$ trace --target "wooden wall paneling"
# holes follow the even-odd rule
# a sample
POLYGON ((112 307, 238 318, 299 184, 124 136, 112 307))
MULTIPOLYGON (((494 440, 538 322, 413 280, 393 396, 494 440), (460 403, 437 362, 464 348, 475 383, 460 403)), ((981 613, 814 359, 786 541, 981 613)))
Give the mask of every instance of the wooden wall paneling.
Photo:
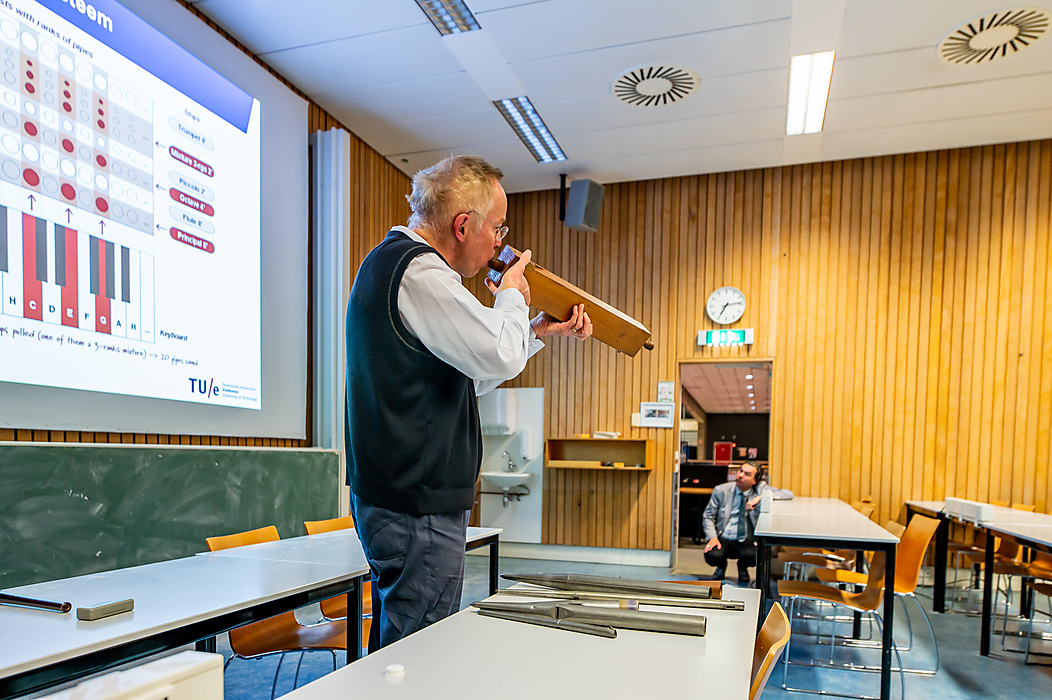
MULTIPOLYGON (((1005 405, 1008 378, 1010 318, 1012 283, 1011 277, 1015 238, 1013 234, 1014 220, 1014 196, 1017 150, 1014 144, 1006 144, 1004 151, 1004 188, 998 213, 1001 224, 998 228, 1001 246, 996 282, 994 286, 997 318, 994 371, 991 420, 992 430, 991 441, 999 454, 1003 454, 1006 444, 1006 414, 1012 410, 1005 405)), ((1002 481, 996 470, 989 469, 987 461, 980 465, 980 492, 985 499, 1003 500, 1002 481)))
MULTIPOLYGON (((784 379, 781 383, 780 395, 786 398, 786 405, 791 406, 785 417, 785 430, 782 436, 781 454, 785 455, 789 468, 790 486, 795 493, 803 493, 806 487, 810 492, 810 484, 803 483, 809 471, 805 465, 814 455, 805 455, 802 446, 797 440, 800 435, 796 423, 801 420, 804 407, 804 397, 796 380, 803 372, 806 359, 801 355, 790 355, 786 352, 784 379)), ((788 169, 784 205, 786 209, 782 224, 787 237, 789 257, 794 261, 802 259, 801 253, 805 249, 801 225, 803 189, 800 181, 805 167, 797 165, 788 169)), ((785 305, 782 318, 792 318, 794 322, 785 327, 786 351, 798 341, 797 337, 803 315, 797 312, 797 306, 804 298, 801 275, 796 269, 791 269, 786 279, 785 305)))
POLYGON ((979 431, 978 416, 981 404, 981 396, 977 396, 981 384, 982 344, 977 343, 976 329, 981 324, 977 299, 984 284, 977 281, 980 277, 980 243, 979 239, 983 160, 979 149, 974 149, 968 156, 969 165, 967 183, 962 178, 961 189, 968 192, 966 205, 963 209, 964 217, 962 236, 968 255, 965 264, 965 279, 976 281, 963 288, 963 330, 961 363, 962 381, 959 397, 959 410, 963 418, 956 433, 957 448, 957 465, 954 478, 947 481, 946 490, 953 492, 963 492, 967 490, 968 465, 974 462, 979 431))
POLYGON ((887 416, 884 409, 887 397, 889 369, 887 365, 889 350, 887 343, 888 323, 888 284, 890 268, 890 214, 891 194, 890 167, 891 157, 877 158, 874 183, 877 188, 875 192, 872 223, 873 227, 872 235, 877 245, 879 252, 876 258, 878 266, 874 279, 876 284, 875 293, 874 343, 870 351, 874 359, 874 380, 872 396, 871 449, 869 456, 869 475, 874 498, 878 501, 874 519, 880 522, 887 518, 883 506, 891 499, 890 480, 885 478, 887 445, 885 439, 887 416))
MULTIPOLYGON (((886 363, 886 398, 884 406, 884 457, 881 466, 885 474, 884 481, 889 483, 889 504, 900 496, 902 491, 903 432, 904 428, 902 420, 904 411, 903 388, 907 352, 904 346, 907 339, 901 332, 903 295, 901 285, 904 275, 902 268, 909 255, 903 237, 903 196, 905 155, 896 155, 887 160, 891 188, 887 198, 890 205, 885 214, 888 219, 889 241, 888 293, 886 345, 889 353, 886 363)), ((889 517, 896 517, 899 513, 889 513, 877 522, 884 522, 889 517)))
POLYGON ((925 329, 929 339, 927 363, 925 422, 925 490, 934 493, 943 483, 937 461, 940 457, 937 441, 938 427, 941 422, 939 411, 940 358, 944 244, 944 219, 946 178, 945 167, 947 162, 943 152, 929 154, 929 187, 926 193, 925 205, 929 213, 926 223, 926 229, 931 239, 930 270, 930 280, 926 305, 928 312, 928 324, 925 329))
POLYGON ((1047 270, 1037 265, 1038 260, 1044 261, 1048 241, 1039 236, 1037 226, 1038 195, 1040 172, 1040 142, 1033 142, 1027 145, 1028 157, 1025 190, 1025 215, 1024 226, 1025 246, 1024 277, 1022 291, 1020 359, 1020 379, 1016 402, 1027 410, 1025 418, 1016 422, 1016 435, 1017 455, 1024 465, 1013 486, 1012 501, 1022 503, 1035 504, 1035 470, 1024 466, 1027 461, 1033 462, 1036 432, 1036 416, 1039 405, 1040 375, 1040 355, 1034 352, 1040 349, 1036 342, 1043 330, 1041 319, 1035 318, 1035 290, 1044 288, 1044 280, 1047 270))
MULTIPOLYGON (((831 162, 812 165, 812 188, 810 193, 810 214, 807 226, 810 230, 808 249, 808 313, 808 334, 815 354, 806 385, 809 391, 808 408, 813 418, 807 431, 805 444, 809 454, 821 453, 827 426, 825 410, 826 398, 824 336, 828 321, 826 291, 830 272, 826 266, 829 250, 828 238, 830 221, 831 187, 830 176, 831 162)), ((815 465, 813 481, 823 494, 830 492, 830 466, 826 459, 815 465)))
MULTIPOLYGON (((1032 323, 1024 323, 1022 319, 1031 319, 1033 312, 1033 287, 1035 280, 1035 242, 1031 235, 1028 211, 1031 200, 1029 196, 1032 148, 1027 144, 1020 144, 1017 168, 1018 195, 1015 202, 1015 242, 1017 246, 1012 308, 1018 310, 1019 322, 1012 324, 1017 344, 1010 358, 1010 377, 1013 385, 1005 399, 1013 405, 1011 445, 1008 452, 1014 461, 1025 461, 1029 451, 1025 440, 1029 411, 1028 395, 1031 382, 1031 359, 1029 351, 1031 343, 1032 323)), ((1027 470, 1012 470, 1012 480, 1009 485, 1008 500, 1013 503, 1033 503, 1033 493, 1027 493, 1027 470)))
MULTIPOLYGON (((1041 319, 1042 335, 1043 340, 1040 346, 1041 368, 1034 456, 1035 484, 1035 505, 1042 511, 1052 513, 1052 494, 1049 487, 1049 470, 1052 454, 1050 447, 1050 429, 1052 425, 1052 304, 1044 303, 1044 314, 1039 313, 1035 315, 1041 319)), ((1041 147, 1039 178, 1037 189, 1038 205, 1036 215, 1039 235, 1043 237, 1046 249, 1044 256, 1039 257, 1038 266, 1045 271, 1044 284, 1037 287, 1045 291, 1039 298, 1045 300, 1052 299, 1052 276, 1046 273, 1052 262, 1052 246, 1046 233, 1052 228, 1052 219, 1049 211, 1052 206, 1052 143, 1043 140, 1041 147)))
POLYGON ((961 396, 967 385, 962 380, 964 347, 964 316, 961 312, 967 303, 967 291, 966 278, 969 253, 967 239, 968 184, 970 180, 971 161, 964 152, 957 151, 957 173, 956 182, 951 181, 952 217, 948 217, 948 233, 952 232, 953 247, 955 252, 951 317, 950 372, 947 378, 948 386, 948 402, 947 445, 944 487, 955 483, 965 454, 961 448, 961 441, 955 437, 969 425, 969 416, 961 411, 961 396))
POLYGON ((914 493, 917 486, 917 480, 907 465, 922 464, 923 446, 918 444, 916 427, 922 395, 919 391, 919 360, 921 349, 921 335, 911 331, 918 324, 921 297, 919 291, 923 258, 923 234, 922 221, 923 207, 918 206, 917 194, 923 192, 924 181, 917 154, 910 154, 906 159, 903 186, 903 211, 902 220, 906 274, 902 282, 899 321, 905 336, 906 357, 902 390, 903 428, 901 441, 902 449, 902 458, 898 466, 902 493, 914 493))

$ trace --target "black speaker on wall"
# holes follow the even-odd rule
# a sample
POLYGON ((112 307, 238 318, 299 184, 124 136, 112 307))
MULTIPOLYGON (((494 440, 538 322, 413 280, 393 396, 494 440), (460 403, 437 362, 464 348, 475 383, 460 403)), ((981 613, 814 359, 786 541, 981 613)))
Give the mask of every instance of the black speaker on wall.
POLYGON ((581 231, 597 232, 605 188, 600 183, 586 179, 571 182, 567 199, 564 225, 568 228, 581 231))

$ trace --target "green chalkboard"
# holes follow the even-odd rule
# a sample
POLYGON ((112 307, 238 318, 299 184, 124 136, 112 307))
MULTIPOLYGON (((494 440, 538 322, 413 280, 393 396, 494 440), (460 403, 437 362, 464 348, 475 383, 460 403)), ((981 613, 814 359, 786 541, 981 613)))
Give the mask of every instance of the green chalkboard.
POLYGON ((0 443, 0 589, 187 556, 206 550, 205 538, 274 524, 283 538, 305 534, 303 520, 337 517, 339 457, 335 451, 302 449, 77 445, 0 443))

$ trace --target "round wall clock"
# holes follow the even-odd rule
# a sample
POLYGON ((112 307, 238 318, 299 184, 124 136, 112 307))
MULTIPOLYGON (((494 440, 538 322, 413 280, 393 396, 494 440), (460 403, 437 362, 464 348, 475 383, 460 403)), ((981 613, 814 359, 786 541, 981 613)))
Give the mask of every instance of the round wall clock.
POLYGON ((724 325, 733 323, 741 318, 746 308, 746 298, 742 291, 732 286, 724 286, 712 292, 707 301, 705 308, 708 316, 715 323, 724 325))

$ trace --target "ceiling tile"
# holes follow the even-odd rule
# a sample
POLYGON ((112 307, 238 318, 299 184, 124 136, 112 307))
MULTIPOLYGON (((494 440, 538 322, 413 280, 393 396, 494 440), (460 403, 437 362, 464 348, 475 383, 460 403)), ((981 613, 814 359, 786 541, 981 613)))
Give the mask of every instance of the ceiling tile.
POLYGON ((279 50, 312 45, 344 38, 379 33, 410 26, 426 26, 437 37, 437 32, 415 3, 403 0, 379 2, 349 2, 345 0, 315 0, 296 2, 285 0, 198 0, 196 7, 227 29, 254 53, 261 54, 279 50))
POLYGON ((393 83, 412 81, 428 77, 463 72, 463 68, 442 44, 432 25, 411 27, 264 54, 263 59, 309 95, 393 83))

